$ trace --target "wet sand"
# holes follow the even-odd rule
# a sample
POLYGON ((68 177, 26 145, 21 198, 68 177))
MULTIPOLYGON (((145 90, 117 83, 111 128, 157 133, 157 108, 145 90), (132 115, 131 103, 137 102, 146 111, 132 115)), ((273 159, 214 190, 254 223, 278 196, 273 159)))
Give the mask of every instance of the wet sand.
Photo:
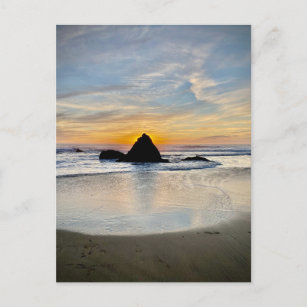
POLYGON ((234 220, 208 228, 199 229, 190 231, 141 236, 95 236, 61 230, 57 230, 57 282, 140 282, 144 281, 161 282, 251 282, 251 232, 250 213, 242 213, 234 220))

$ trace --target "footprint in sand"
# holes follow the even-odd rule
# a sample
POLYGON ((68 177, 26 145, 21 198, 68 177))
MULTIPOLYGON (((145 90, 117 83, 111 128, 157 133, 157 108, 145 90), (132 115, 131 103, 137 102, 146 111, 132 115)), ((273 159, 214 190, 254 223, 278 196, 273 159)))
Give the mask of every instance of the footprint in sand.
POLYGON ((170 268, 170 265, 165 261, 158 256, 157 257, 158 261, 163 264, 165 264, 168 269, 170 268))
POLYGON ((205 231, 204 233, 212 235, 216 234, 220 234, 221 233, 217 231, 213 232, 209 231, 205 231))
MULTIPOLYGON (((88 244, 84 244, 84 249, 87 250, 87 255, 91 255, 94 249, 98 247, 98 244, 96 244, 90 239, 89 238, 90 246, 86 245, 88 244)), ((85 255, 83 256, 84 252, 83 251, 81 257, 86 257, 85 256, 85 255)))

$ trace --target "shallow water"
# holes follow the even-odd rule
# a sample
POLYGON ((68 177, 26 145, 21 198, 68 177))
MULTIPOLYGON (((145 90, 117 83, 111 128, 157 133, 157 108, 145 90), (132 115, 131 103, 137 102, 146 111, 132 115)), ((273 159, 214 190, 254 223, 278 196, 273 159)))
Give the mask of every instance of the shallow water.
POLYGON ((129 146, 109 145, 58 145, 57 152, 57 176, 69 176, 74 175, 107 173, 120 172, 164 171, 193 170, 198 169, 234 167, 250 167, 251 162, 250 158, 251 152, 249 145, 225 145, 213 146, 205 145, 191 146, 183 145, 163 146, 159 148, 163 158, 167 159, 172 163, 137 163, 117 162, 114 160, 99 160, 99 153, 104 149, 112 149, 119 150, 125 153, 129 150, 129 146), (182 161, 183 158, 196 155, 205 156, 213 162, 195 161, 182 161), (85 151, 79 153, 75 152, 72 148, 79 148, 85 151))
POLYGON ((146 171, 141 167, 135 166, 138 171, 108 173, 97 175, 69 177, 57 177, 57 228, 91 234, 146 234, 185 230, 209 226, 231 219, 239 212, 250 211, 250 167, 244 167, 237 168, 229 167, 207 168, 195 170, 158 171, 154 170, 146 171))

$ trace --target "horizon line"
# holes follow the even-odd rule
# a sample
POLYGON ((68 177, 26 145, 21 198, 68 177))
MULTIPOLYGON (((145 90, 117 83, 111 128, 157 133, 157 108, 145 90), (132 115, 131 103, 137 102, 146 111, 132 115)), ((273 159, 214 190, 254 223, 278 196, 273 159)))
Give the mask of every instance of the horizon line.
MULTIPOLYGON (((251 145, 251 143, 187 143, 155 143, 155 145, 187 145, 185 146, 206 145, 251 145)), ((56 145, 131 145, 131 143, 80 143, 60 142, 56 142, 56 145)))

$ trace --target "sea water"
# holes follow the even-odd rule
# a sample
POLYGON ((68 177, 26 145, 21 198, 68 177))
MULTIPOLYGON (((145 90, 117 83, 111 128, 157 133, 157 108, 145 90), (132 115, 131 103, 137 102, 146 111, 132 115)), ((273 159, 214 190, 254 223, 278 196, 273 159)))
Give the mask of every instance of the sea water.
POLYGON ((102 149, 114 149, 128 151, 123 147, 90 145, 58 145, 57 152, 57 228, 91 234, 145 234, 194 229, 214 225, 235 217, 237 213, 250 210, 250 160, 251 156, 250 147, 246 145, 220 146, 166 146, 159 148, 163 158, 169 159, 171 163, 137 163, 117 162, 113 160, 105 160, 99 161, 99 154, 102 149), (187 157, 196 155, 207 157, 212 162, 200 161, 181 161, 187 157), (75 148, 83 149, 83 152, 75 152, 75 148))
POLYGON ((240 145, 200 146, 183 145, 163 146, 159 148, 162 158, 170 160, 171 163, 137 163, 117 162, 114 160, 99 160, 99 155, 101 150, 112 149, 119 150, 125 153, 129 150, 129 147, 122 145, 66 145, 61 144, 57 146, 57 176, 92 174, 123 172, 156 171, 186 170, 212 168, 218 167, 250 167, 251 150, 249 145, 240 145), (181 161, 187 157, 195 156, 196 155, 206 157, 213 162, 195 161, 181 161), (75 152, 76 147, 84 151, 82 152, 75 152))

